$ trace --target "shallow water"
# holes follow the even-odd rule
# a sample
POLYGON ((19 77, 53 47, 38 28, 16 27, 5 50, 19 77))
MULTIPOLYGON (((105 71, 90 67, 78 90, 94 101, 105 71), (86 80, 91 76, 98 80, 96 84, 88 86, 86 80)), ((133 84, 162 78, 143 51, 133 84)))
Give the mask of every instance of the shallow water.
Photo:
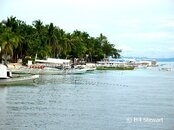
MULTIPOLYGON (((65 130, 120 130, 173 130, 174 128, 174 71, 161 71, 157 68, 152 68, 150 69, 140 69, 132 71, 96 71, 80 75, 56 75, 42 76, 38 83, 32 86, 24 86, 0 87, 0 129, 5 130, 11 129, 20 130, 46 129, 65 130)), ((170 63, 172 67, 174 65, 170 63)))

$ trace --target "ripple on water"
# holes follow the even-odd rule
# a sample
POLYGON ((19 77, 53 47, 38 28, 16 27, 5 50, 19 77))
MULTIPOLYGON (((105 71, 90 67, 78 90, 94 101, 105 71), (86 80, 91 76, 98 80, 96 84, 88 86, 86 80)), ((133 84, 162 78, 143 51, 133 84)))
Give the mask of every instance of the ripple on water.
POLYGON ((173 83, 174 84, 173 75, 166 76, 157 71, 141 70, 136 70, 134 71, 96 71, 91 73, 87 73, 83 75, 60 75, 42 76, 38 83, 34 86, 21 86, 0 88, 0 101, 1 105, 0 114, 0 129, 60 129, 89 130, 93 129, 98 130, 111 130, 115 129, 126 130, 132 129, 137 130, 141 129, 142 130, 150 129, 157 130, 173 130, 174 126, 172 122, 174 122, 174 99, 173 95, 174 91, 173 83), (128 123, 127 118, 140 117, 164 118, 164 123, 128 123))

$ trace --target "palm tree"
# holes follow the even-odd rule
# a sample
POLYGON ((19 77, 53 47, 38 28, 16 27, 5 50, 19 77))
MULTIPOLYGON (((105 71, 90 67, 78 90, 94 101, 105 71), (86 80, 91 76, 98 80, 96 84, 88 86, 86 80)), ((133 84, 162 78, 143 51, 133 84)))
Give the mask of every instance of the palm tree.
MULTIPOLYGON (((2 63, 2 57, 1 48, 2 44, 1 46, 2 43, 0 41, 0 63, 2 63)), ((3 25, 4 24, 0 23, 0 36, 3 32, 3 25)))
POLYGON ((64 58, 65 54, 66 56, 67 48, 67 42, 68 44, 65 32, 63 29, 59 29, 57 34, 58 40, 57 53, 57 55, 61 57, 62 58, 64 58))
POLYGON ((12 33, 13 32, 16 32, 17 30, 18 24, 16 19, 17 18, 12 16, 8 18, 6 19, 8 20, 3 20, 2 22, 6 27, 11 28, 12 33))
POLYGON ((40 36, 42 34, 43 30, 43 22, 40 21, 42 20, 35 20, 34 22, 33 20, 33 25, 35 28, 37 32, 37 35, 40 36))
POLYGON ((72 34, 73 41, 73 45, 72 52, 71 52, 73 56, 73 58, 77 58, 81 59, 85 57, 86 57, 86 53, 87 49, 85 42, 85 40, 83 38, 82 32, 77 30, 75 30, 72 34))
POLYGON ((66 59, 70 56, 70 52, 71 52, 74 45, 74 41, 73 43, 74 40, 70 33, 66 33, 68 34, 65 34, 64 40, 65 38, 64 43, 64 49, 63 47, 64 52, 63 50, 65 56, 67 57, 65 57, 66 59))
POLYGON ((42 21, 38 20, 34 21, 32 26, 28 25, 24 22, 16 19, 17 18, 12 16, 8 18, 0 23, 0 45, 2 52, 1 50, 0 62, 2 58, 2 54, 6 64, 9 56, 13 56, 13 61, 17 61, 18 57, 23 58, 26 56, 31 56, 33 59, 36 54, 37 54, 39 58, 44 58, 47 56, 65 58, 83 58, 87 59, 91 61, 101 60, 104 56, 113 55, 116 57, 120 57, 120 51, 115 48, 114 45, 109 43, 106 36, 105 37, 102 33, 97 37, 92 37, 86 32, 82 32, 78 30, 76 30, 72 33, 66 33, 64 30, 57 27, 52 23, 48 25, 43 25, 42 21))
POLYGON ((23 29, 26 25, 23 21, 17 20, 15 22, 17 25, 15 29, 15 32, 14 32, 16 36, 17 36, 19 41, 18 40, 18 44, 17 48, 13 49, 13 55, 12 62, 17 62, 19 57, 19 55, 21 59, 21 56, 20 55, 22 55, 23 45, 25 42, 25 38, 24 33, 25 35, 25 30, 23 29))
POLYGON ((2 39, 0 39, 1 45, 2 58, 4 61, 5 66, 7 64, 7 60, 11 58, 13 55, 13 49, 15 49, 18 45, 18 41, 19 41, 17 36, 11 31, 11 28, 6 28, 3 33, 2 33, 0 38, 2 39))
POLYGON ((95 49, 94 46, 95 48, 96 39, 93 37, 92 36, 89 40, 88 44, 87 45, 87 50, 88 48, 87 53, 87 61, 88 63, 88 59, 91 63, 93 61, 93 57, 95 53, 95 49))
POLYGON ((57 57, 57 52, 59 47, 59 43, 58 36, 59 28, 54 26, 53 23, 49 23, 51 24, 47 26, 48 30, 47 31, 47 43, 52 49, 52 55, 53 57, 57 57))
POLYGON ((97 38, 101 45, 102 47, 104 43, 107 42, 107 37, 105 36, 101 33, 99 37, 97 38))
POLYGON ((33 43, 34 41, 32 48, 34 53, 35 50, 35 54, 39 56, 38 57, 42 59, 50 55, 51 54, 51 50, 49 45, 47 44, 47 40, 46 31, 47 29, 40 20, 37 20, 33 22, 33 26, 35 27, 35 33, 33 39, 34 37, 34 39, 33 43))
POLYGON ((52 43, 53 45, 54 43, 57 39, 56 35, 55 34, 55 28, 53 24, 54 23, 50 23, 50 25, 48 27, 48 43, 51 47, 52 43))

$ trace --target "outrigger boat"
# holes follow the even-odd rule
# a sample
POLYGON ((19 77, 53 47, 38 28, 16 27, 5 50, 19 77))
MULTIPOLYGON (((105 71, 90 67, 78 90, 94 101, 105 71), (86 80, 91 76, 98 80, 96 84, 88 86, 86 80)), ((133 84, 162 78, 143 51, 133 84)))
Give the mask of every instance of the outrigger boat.
POLYGON ((77 69, 73 68, 73 69, 66 70, 68 71, 65 73, 70 74, 83 74, 88 70, 86 69, 77 69))
POLYGON ((65 74, 66 72, 62 69, 53 68, 47 67, 32 66, 24 67, 26 66, 23 66, 17 69, 12 69, 12 71, 11 69, 12 73, 17 74, 31 74, 46 75, 52 75, 65 74))
POLYGON ((35 80, 39 78, 39 75, 22 76, 12 76, 12 75, 11 71, 7 70, 7 67, 4 65, 0 65, 0 86, 13 85, 30 84, 35 82, 35 80))

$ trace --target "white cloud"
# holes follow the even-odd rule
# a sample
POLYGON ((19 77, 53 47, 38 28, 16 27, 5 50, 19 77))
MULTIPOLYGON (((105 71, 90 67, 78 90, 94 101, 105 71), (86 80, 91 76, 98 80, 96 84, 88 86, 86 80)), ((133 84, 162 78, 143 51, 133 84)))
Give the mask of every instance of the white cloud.
POLYGON ((40 19, 44 24, 48 24, 52 22, 57 26, 61 28, 65 29, 65 31, 72 31, 76 29, 87 32, 93 36, 97 35, 101 33, 107 36, 109 41, 114 44, 118 45, 118 48, 123 50, 124 53, 140 56, 143 55, 151 55, 153 51, 153 53, 160 55, 166 55, 173 54, 174 48, 169 47, 173 45, 174 35, 174 31, 172 30, 174 26, 173 5, 173 0, 108 0, 14 0, 16 1, 8 0, 2 0, 0 6, 0 10, 1 20, 5 19, 12 15, 18 17, 16 18, 26 21, 29 25, 34 20, 40 19), (159 53, 161 48, 161 50, 165 49, 167 51, 159 53), (173 8, 169 9, 170 5, 173 8), (119 46, 120 43, 125 43, 119 46), (156 45, 158 47, 156 50, 156 45), (163 47, 166 46, 166 48, 163 47))
POLYGON ((133 51, 133 49, 129 46, 125 44, 121 44, 123 45, 118 45, 117 48, 124 51, 133 51))
POLYGON ((162 50, 159 48, 154 48, 156 47, 152 48, 148 48, 147 50, 149 51, 153 51, 158 52, 162 50))
POLYGON ((174 28, 174 19, 173 21, 169 20, 171 21, 165 21, 162 25, 161 23, 160 27, 170 27, 174 28))
POLYGON ((174 53, 174 47, 170 47, 169 50, 170 51, 174 53))
POLYGON ((135 28, 133 29, 137 28, 135 29, 139 28, 142 23, 143 22, 139 19, 128 17, 124 18, 118 20, 112 21, 113 24, 118 27, 122 27, 123 29, 123 27, 127 28, 128 31, 130 28, 135 28))
POLYGON ((126 37, 140 39, 144 39, 145 40, 150 39, 154 39, 169 38, 173 38, 173 34, 169 32, 139 32, 141 33, 137 33, 127 34, 126 37))

